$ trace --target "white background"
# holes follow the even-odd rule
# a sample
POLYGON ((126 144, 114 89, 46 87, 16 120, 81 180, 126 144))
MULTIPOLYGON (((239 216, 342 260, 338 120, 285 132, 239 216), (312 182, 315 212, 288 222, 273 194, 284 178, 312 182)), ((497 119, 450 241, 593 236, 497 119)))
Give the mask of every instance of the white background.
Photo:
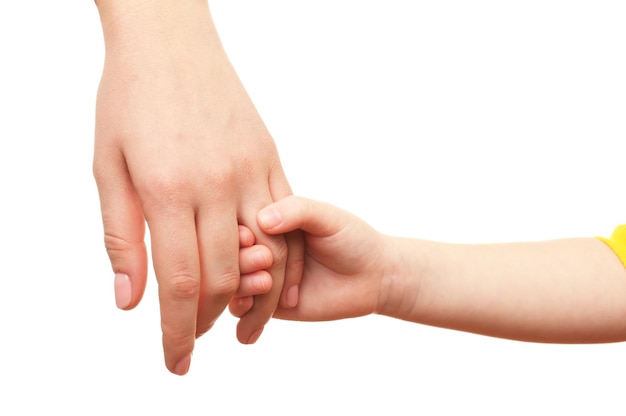
MULTIPOLYGON (((309 324, 271 321, 256 346, 240 346, 235 337, 235 320, 226 312, 215 328, 198 342, 190 373, 182 378, 169 374, 163 365, 154 277, 150 281, 144 302, 131 313, 115 309, 112 287, 113 278, 102 244, 99 207, 91 167, 95 94, 103 60, 102 36, 96 7, 88 0, 0 2, 0 349, 0 414, 246 414, 491 414, 625 414, 626 344, 564 346, 519 343, 411 324, 376 316, 331 323, 309 324)), ((325 200, 354 212, 385 233, 454 242, 491 242, 608 235, 626 216, 622 144, 626 136, 626 7, 622 1, 374 1, 212 0, 214 17, 229 55, 277 143, 289 180, 297 194, 325 200)))

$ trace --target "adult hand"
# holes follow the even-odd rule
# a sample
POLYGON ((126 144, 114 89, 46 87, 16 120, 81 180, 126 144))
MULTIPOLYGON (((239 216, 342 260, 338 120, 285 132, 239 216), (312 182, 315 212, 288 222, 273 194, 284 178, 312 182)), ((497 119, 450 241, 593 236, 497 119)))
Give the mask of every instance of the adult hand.
POLYGON ((106 247, 115 275, 116 303, 122 309, 131 309, 139 303, 146 285, 148 260, 144 238, 144 223, 148 224, 151 239, 152 259, 158 283, 165 362, 169 371, 181 375, 188 371, 195 339, 210 329, 240 285, 238 224, 246 225, 257 237, 258 242, 270 248, 274 263, 268 270, 273 280, 272 288, 266 295, 256 298, 253 308, 238 322, 237 337, 243 343, 254 343, 277 306, 283 286, 282 306, 295 305, 301 265, 301 246, 297 238, 265 235, 257 226, 255 216, 259 209, 291 193, 272 139, 224 52, 206 2, 194 0, 98 0, 106 47, 105 65, 98 93, 93 170, 100 196, 106 247))

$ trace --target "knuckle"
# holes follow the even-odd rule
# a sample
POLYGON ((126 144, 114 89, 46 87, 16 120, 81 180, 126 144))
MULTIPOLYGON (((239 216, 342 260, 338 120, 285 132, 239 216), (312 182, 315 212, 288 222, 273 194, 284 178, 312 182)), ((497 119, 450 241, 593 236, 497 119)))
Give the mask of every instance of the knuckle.
POLYGON ((178 209, 187 204, 199 195, 209 195, 214 200, 226 197, 231 194, 234 185, 238 183, 237 178, 240 173, 234 163, 212 163, 208 168, 203 167, 199 169, 192 165, 184 166, 166 167, 143 172, 140 177, 134 179, 136 188, 144 203, 144 207, 154 207, 166 212, 178 209))
POLYGON ((251 154, 247 154, 241 156, 237 163, 236 167, 237 171, 241 172, 248 177, 254 174, 257 169, 256 158, 251 154))
POLYGON ((121 253, 130 251, 131 243, 122 237, 108 232, 104 236, 104 241, 105 249, 110 253, 121 253))
POLYGON ((133 251, 137 250, 139 245, 144 245, 143 241, 131 241, 119 235, 109 232, 105 232, 104 239, 104 243, 105 249, 111 261, 115 262, 125 257, 133 254, 133 251))
POLYGON ((232 188, 237 182, 237 177, 239 172, 235 165, 228 163, 214 163, 211 167, 203 176, 203 191, 214 197, 218 197, 224 194, 224 191, 232 188))
POLYGON ((239 286, 240 278, 239 270, 227 270, 216 277, 213 282, 211 282, 209 290, 211 295, 218 298, 227 298, 229 299, 234 296, 239 286))
POLYGON ((279 240, 277 244, 273 245, 271 248, 275 264, 286 264, 288 256, 288 246, 284 240, 279 240))
POLYGON ((196 299, 198 297, 200 288, 200 283, 199 279, 195 278, 190 274, 182 274, 170 278, 164 288, 164 294, 175 301, 187 301, 196 299))
POLYGON ((236 170, 233 164, 220 164, 215 166, 214 166, 208 174, 209 180, 215 184, 222 185, 227 185, 231 183, 233 179, 236 175, 236 170))
POLYGON ((137 187, 138 191, 148 203, 163 207, 175 207, 182 201, 186 200, 185 196, 191 187, 190 178, 178 172, 166 171, 158 173, 150 174, 137 181, 137 187))

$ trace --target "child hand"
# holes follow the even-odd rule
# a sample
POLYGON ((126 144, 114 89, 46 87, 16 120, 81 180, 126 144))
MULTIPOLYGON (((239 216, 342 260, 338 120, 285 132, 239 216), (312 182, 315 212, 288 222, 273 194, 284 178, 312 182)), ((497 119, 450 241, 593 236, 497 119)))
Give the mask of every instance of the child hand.
MULTIPOLYGON (((302 280, 299 289, 297 307, 287 309, 279 306, 273 317, 287 320, 318 321, 333 320, 366 315, 377 312, 386 276, 391 276, 388 259, 391 253, 390 239, 379 233, 363 221, 352 214, 328 204, 294 196, 289 196, 264 208, 257 216, 259 227, 266 233, 274 235, 301 229, 304 233, 305 248, 302 280)), ((228 306, 234 316, 242 316, 253 304, 252 298, 240 298, 232 299, 228 306)), ((240 296, 249 296, 251 292, 244 289, 244 285, 248 286, 249 275, 242 276, 240 296)), ((248 256, 251 252, 241 250, 240 259, 242 263, 250 264, 251 260, 248 256)))
POLYGON ((240 225, 239 230, 240 251, 239 252, 239 266, 241 274, 240 283, 235 295, 233 302, 237 302, 240 308, 245 310, 242 315, 249 311, 254 306, 253 296, 266 294, 271 290, 273 282, 270 273, 266 270, 272 266, 273 262, 273 258, 272 253, 267 246, 260 244, 255 244, 256 240, 252 231, 247 227, 240 225))

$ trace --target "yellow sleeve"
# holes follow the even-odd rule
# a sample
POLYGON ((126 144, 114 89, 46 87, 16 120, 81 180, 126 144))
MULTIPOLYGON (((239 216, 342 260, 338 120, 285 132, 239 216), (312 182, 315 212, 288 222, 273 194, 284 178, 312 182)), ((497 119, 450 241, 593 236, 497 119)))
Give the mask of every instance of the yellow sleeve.
POLYGON ((615 253, 621 261, 626 268, 626 224, 616 227, 611 237, 610 238, 596 237, 608 245, 615 253))

